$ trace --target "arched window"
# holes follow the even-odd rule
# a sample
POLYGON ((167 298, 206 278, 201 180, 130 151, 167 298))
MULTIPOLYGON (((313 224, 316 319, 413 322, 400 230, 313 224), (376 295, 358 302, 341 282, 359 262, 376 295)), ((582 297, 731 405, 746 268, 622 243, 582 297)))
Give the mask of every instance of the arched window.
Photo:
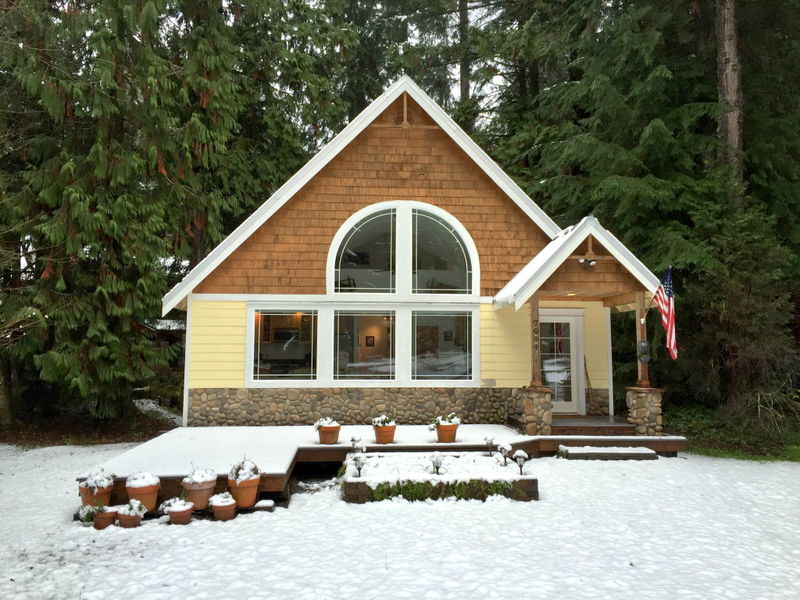
POLYGON ((336 252, 332 266, 332 291, 338 293, 461 294, 478 294, 477 281, 477 252, 469 235, 457 220, 443 210, 422 203, 409 201, 382 203, 359 212, 348 220, 334 239, 331 250, 336 252))
POLYGON ((413 227, 413 274, 412 293, 448 293, 467 294, 471 293, 471 269, 469 256, 463 242, 452 226, 440 218, 428 212, 416 209, 412 210, 413 227))
POLYGON ((390 293, 395 292, 395 210, 387 210, 370 215, 362 220, 348 232, 337 253, 335 267, 335 292, 390 293))

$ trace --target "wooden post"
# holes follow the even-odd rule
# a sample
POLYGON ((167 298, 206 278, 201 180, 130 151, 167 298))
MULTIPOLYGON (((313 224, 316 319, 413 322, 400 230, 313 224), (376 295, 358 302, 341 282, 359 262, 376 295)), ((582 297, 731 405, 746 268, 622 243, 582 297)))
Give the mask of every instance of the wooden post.
POLYGON ((539 297, 538 291, 532 295, 530 302, 530 307, 531 313, 530 317, 531 329, 531 387, 542 387, 541 370, 541 358, 540 354, 541 346, 540 334, 539 297))
MULTIPOLYGON (((636 327, 637 349, 638 356, 638 342, 647 339, 646 326, 644 322, 645 314, 645 308, 644 291, 636 292, 636 327)), ((649 388, 650 386, 648 365, 638 360, 637 355, 637 369, 638 379, 637 386, 643 388, 649 388)))

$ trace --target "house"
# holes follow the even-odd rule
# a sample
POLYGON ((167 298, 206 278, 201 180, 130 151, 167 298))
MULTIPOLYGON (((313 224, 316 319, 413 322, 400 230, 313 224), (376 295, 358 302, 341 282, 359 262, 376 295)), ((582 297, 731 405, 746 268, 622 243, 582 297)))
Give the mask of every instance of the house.
MULTIPOLYGON (((641 317, 660 281, 611 233, 592 216, 562 230, 408 77, 393 84, 252 214, 163 298, 163 314, 177 307, 187 312, 184 425, 307 424, 327 415, 346 423, 364 423, 379 413, 391 414, 403 423, 429 422, 435 415, 455 411, 468 423, 503 423, 516 414, 528 433, 549 434, 553 414, 613 414, 610 311, 636 310, 641 317)), ((646 364, 640 363, 637 384, 627 390, 630 418, 640 434, 661 433, 660 391, 649 386, 646 364)))

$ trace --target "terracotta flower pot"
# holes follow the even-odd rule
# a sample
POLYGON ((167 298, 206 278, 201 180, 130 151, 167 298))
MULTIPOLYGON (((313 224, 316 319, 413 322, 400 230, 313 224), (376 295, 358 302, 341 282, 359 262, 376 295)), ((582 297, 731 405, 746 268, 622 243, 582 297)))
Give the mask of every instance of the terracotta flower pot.
POLYGON ((333 426, 320 426, 318 429, 319 440, 320 444, 337 444, 339 435, 341 429, 340 425, 335 425, 333 426))
POLYGON ((440 424, 437 428, 437 432, 438 442, 444 443, 448 443, 455 442, 456 434, 458 428, 458 424, 440 424))
POLYGON ((79 492, 81 500, 81 505, 99 506, 102 505, 106 506, 110 504, 110 500, 111 492, 113 488, 113 484, 110 486, 97 488, 97 492, 95 493, 92 487, 84 487, 79 485, 79 492))
POLYGON ((215 520, 222 521, 226 521, 230 520, 234 518, 236 513, 236 503, 231 503, 233 504, 219 506, 217 505, 212 505, 212 509, 214 516, 215 520))
POLYGON ((230 492, 236 501, 236 505, 242 508, 247 508, 251 507, 255 504, 259 490, 260 476, 255 478, 237 483, 236 480, 228 478, 228 484, 230 492))
POLYGON ((375 434, 376 444, 386 444, 393 443, 396 429, 396 425, 388 425, 384 426, 375 426, 373 427, 375 434))
POLYGON ((183 482, 182 485, 187 494, 187 500, 194 504, 194 510, 205 510, 208 506, 208 500, 213 495, 216 482, 216 480, 196 483, 189 483, 183 482))
POLYGON ((129 499, 137 499, 145 506, 148 512, 153 512, 156 506, 158 493, 160 486, 160 482, 159 484, 142 487, 128 487, 126 488, 129 499))
POLYGON ((134 528, 140 526, 142 517, 139 515, 130 515, 119 513, 118 516, 119 526, 123 528, 134 528))
POLYGON ((185 525, 189 524, 192 518, 192 512, 194 508, 193 506, 182 510, 174 511, 169 511, 168 513, 171 523, 175 525, 185 525))
POLYGON ((95 513, 93 520, 93 524, 95 529, 100 530, 104 529, 111 525, 115 522, 118 513, 114 510, 105 510, 107 511, 99 512, 95 513))

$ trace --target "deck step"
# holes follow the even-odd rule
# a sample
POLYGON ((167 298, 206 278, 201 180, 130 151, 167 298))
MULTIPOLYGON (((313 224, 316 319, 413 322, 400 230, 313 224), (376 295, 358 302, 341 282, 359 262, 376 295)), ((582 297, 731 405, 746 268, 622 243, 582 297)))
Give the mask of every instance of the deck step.
POLYGON ((556 419, 551 426, 551 435, 567 435, 590 436, 618 436, 635 435, 635 426, 626 424, 585 425, 574 424, 566 425, 559 425, 556 419))
POLYGON ((559 445, 558 456, 570 460, 656 460, 658 456, 655 451, 649 448, 640 446, 634 447, 609 447, 587 446, 571 446, 559 445))

